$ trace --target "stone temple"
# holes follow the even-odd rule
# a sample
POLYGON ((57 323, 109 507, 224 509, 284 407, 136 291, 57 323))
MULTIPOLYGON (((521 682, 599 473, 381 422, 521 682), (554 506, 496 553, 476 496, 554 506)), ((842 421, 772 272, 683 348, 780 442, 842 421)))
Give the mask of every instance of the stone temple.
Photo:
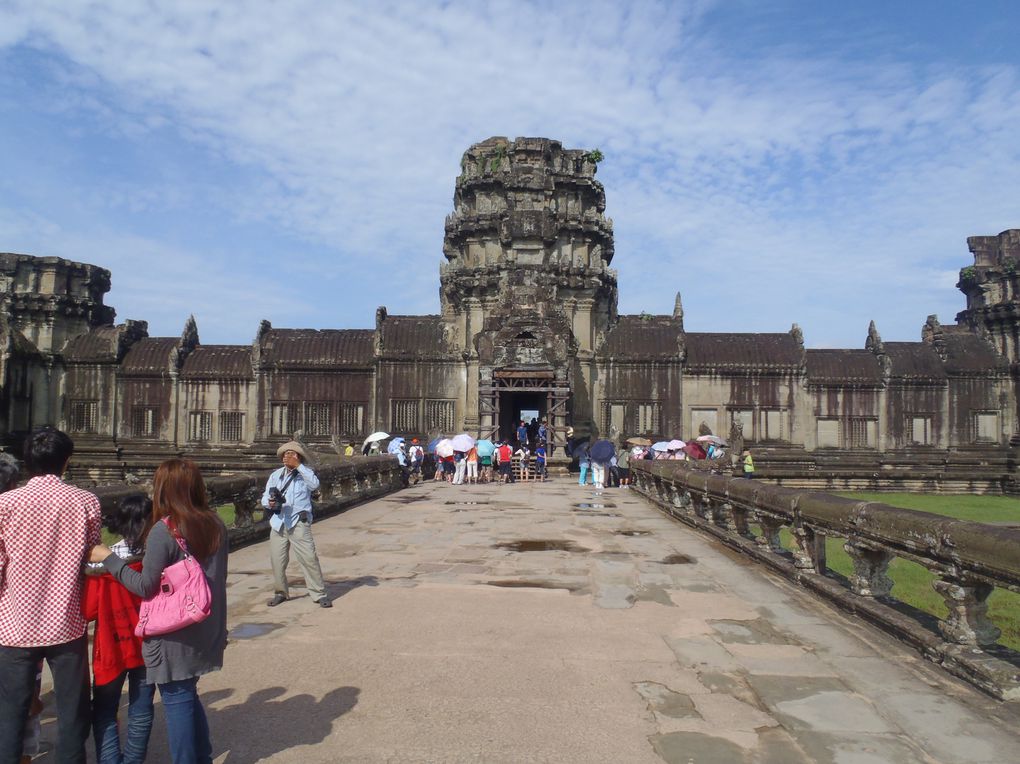
POLYGON ((460 432, 509 436, 517 418, 548 418, 556 445, 563 445, 568 425, 589 436, 693 437, 704 423, 716 434, 739 434, 757 452, 760 472, 783 482, 822 487, 879 487, 896 482, 920 489, 1014 491, 1020 342, 1020 229, 966 240, 975 260, 959 276, 967 307, 949 325, 929 315, 916 342, 883 342, 873 322, 860 349, 808 349, 796 324, 786 333, 706 333, 685 331, 680 294, 669 315, 619 315, 613 230, 603 186, 595 178, 599 153, 565 149, 554 139, 496 137, 466 150, 445 227, 439 315, 397 315, 380 306, 373 328, 346 330, 284 329, 262 322, 249 345, 203 345, 193 318, 177 337, 149 337, 145 321, 114 322, 114 310, 103 303, 112 276, 100 267, 52 257, 0 254, 0 424, 10 447, 31 427, 50 422, 72 433, 77 443, 76 478, 101 481, 122 479, 126 471, 145 472, 170 455, 187 453, 212 470, 236 468, 295 433, 322 451, 338 440, 360 440, 372 430, 421 437, 460 432))

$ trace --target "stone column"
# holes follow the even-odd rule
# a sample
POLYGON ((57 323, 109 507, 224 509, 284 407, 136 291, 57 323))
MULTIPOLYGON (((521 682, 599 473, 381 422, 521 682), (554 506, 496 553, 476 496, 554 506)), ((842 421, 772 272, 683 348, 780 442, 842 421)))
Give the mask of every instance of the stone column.
POLYGON ((783 526, 782 521, 767 515, 756 513, 756 518, 761 530, 761 535, 754 539, 758 545, 766 548, 773 553, 780 553, 784 551, 781 542, 780 535, 780 531, 783 526))
POLYGON ((892 553, 851 538, 844 545, 844 549, 850 556, 854 571, 849 578, 850 588, 856 594, 868 597, 886 596, 890 594, 893 584, 887 574, 889 564, 893 557, 892 553))
POLYGON ((974 646, 994 644, 1002 633, 987 617, 987 599, 993 590, 991 585, 981 582, 965 582, 946 577, 933 582, 933 587, 943 598, 949 610, 946 619, 939 622, 939 629, 946 639, 955 643, 974 646))

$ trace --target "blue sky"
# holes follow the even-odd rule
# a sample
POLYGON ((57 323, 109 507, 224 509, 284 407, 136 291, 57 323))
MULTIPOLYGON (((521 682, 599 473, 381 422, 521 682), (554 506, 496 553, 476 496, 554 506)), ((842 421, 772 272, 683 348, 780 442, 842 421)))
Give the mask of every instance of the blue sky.
POLYGON ((614 219, 622 312, 670 313, 676 291, 682 292, 689 331, 784 331, 798 322, 809 346, 862 347, 871 318, 886 340, 917 340, 928 313, 949 324, 965 303, 954 286, 959 268, 972 263, 965 238, 1020 226, 1020 88, 1020 3, 1012 2, 512 2, 333 2, 139 3, 134 2, 0 2, 0 250, 59 256, 109 267, 118 319, 148 319, 152 335, 176 335, 193 312, 204 343, 250 343, 262 318, 290 327, 371 327, 378 304, 395 313, 437 313, 442 237, 463 150, 492 135, 552 137, 572 148, 600 148, 606 157, 597 174, 607 189, 607 214, 614 219))

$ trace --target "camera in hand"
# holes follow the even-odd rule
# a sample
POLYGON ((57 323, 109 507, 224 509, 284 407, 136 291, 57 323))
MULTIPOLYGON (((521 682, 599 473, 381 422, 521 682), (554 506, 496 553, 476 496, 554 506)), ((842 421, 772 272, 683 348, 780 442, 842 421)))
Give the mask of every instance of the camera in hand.
POLYGON ((274 513, 280 513, 282 510, 286 502, 284 495, 278 487, 271 487, 269 490, 269 499, 271 504, 270 511, 274 513))

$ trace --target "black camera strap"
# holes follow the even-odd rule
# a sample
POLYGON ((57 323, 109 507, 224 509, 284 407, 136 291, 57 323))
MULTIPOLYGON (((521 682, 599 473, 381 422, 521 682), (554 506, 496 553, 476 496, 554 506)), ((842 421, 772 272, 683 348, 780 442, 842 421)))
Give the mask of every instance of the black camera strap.
POLYGON ((298 474, 297 470, 295 468, 292 472, 289 478, 279 488, 281 494, 286 500, 286 491, 289 487, 292 482, 298 474))

